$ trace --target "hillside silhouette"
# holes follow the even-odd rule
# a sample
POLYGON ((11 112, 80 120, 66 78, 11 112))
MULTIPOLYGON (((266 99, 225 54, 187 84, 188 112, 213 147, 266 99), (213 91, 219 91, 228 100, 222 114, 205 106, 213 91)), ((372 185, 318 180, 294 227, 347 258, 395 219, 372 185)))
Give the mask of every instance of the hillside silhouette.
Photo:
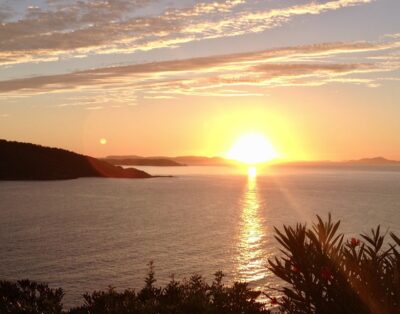
POLYGON ((185 164, 179 163, 173 160, 165 158, 134 158, 120 159, 116 159, 104 158, 106 159, 101 159, 113 165, 124 165, 145 166, 153 166, 166 167, 175 166, 173 167, 180 166, 186 166, 185 164))
POLYGON ((81 177, 96 177, 119 178, 150 178, 151 175, 143 171, 134 168, 124 169, 122 167, 114 166, 108 163, 89 156, 79 154, 62 149, 56 148, 45 147, 38 145, 4 140, 0 140, 0 180, 54 180, 73 179, 81 177))
POLYGON ((113 164, 124 165, 141 165, 164 166, 230 166, 235 164, 235 162, 231 160, 221 157, 190 156, 179 156, 175 157, 161 156, 156 156, 146 157, 135 155, 112 155, 106 157, 103 159, 113 164))

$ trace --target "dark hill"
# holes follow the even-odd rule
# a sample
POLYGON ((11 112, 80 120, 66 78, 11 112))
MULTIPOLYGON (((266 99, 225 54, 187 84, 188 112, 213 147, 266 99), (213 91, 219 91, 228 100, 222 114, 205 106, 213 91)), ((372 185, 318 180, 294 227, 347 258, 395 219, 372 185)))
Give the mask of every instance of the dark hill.
POLYGON ((53 180, 72 179, 82 177, 98 177, 121 178, 148 178, 152 176, 147 173, 133 168, 125 169, 110 164, 92 157, 82 155, 65 150, 56 148, 45 147, 38 145, 0 140, 0 180, 53 180))
POLYGON ((147 166, 166 166, 164 167, 171 166, 185 166, 184 164, 176 162, 176 161, 170 159, 164 158, 140 158, 114 159, 104 158, 106 159, 101 159, 113 165, 126 165, 147 166))
POLYGON ((236 163, 230 160, 220 157, 189 156, 168 157, 164 156, 156 156, 146 157, 135 155, 114 155, 112 156, 108 156, 103 159, 115 165, 134 165, 169 166, 230 166, 236 163))
POLYGON ((364 158, 357 160, 353 160, 346 162, 349 163, 357 164, 372 165, 387 165, 400 164, 400 161, 390 160, 383 157, 374 157, 372 158, 364 158))

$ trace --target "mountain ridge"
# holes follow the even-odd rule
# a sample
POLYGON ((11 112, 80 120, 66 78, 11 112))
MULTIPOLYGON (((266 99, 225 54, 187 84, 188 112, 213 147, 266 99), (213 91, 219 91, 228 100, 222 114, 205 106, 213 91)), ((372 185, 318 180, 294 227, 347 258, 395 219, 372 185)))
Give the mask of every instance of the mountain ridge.
POLYGON ((79 154, 66 150, 60 148, 48 147, 29 143, 25 143, 0 139, 0 180, 59 180, 74 179, 82 177, 126 178, 149 178, 153 176, 143 171, 133 168, 125 169, 110 164, 92 157, 79 154))
MULTIPOLYGON (((163 156, 151 156, 127 155, 112 155, 101 159, 105 161, 112 161, 113 164, 124 165, 144 165, 159 166, 163 163, 161 166, 173 166, 227 166, 233 165, 237 162, 225 158, 216 156, 212 157, 190 155, 186 156, 177 156, 173 157, 163 156), (129 162, 124 164, 123 161, 129 162)), ((400 161, 387 159, 378 155, 377 157, 367 157, 358 159, 337 161, 324 160, 318 161, 307 161, 273 162, 272 165, 277 166, 318 166, 363 165, 400 165, 400 161)))

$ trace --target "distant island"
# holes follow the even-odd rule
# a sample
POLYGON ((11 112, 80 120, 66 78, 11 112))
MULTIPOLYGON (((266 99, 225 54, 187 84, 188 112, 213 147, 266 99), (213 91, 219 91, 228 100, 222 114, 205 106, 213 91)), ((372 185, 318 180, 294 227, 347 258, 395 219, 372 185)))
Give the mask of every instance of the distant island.
POLYGON ((237 162, 221 157, 190 156, 180 156, 174 157, 158 156, 146 157, 135 155, 117 155, 113 156, 107 156, 101 160, 106 161, 114 165, 125 165, 148 166, 230 166, 235 164, 237 162))
POLYGON ((165 158, 151 158, 140 157, 136 158, 125 158, 119 159, 107 158, 101 159, 104 161, 114 165, 136 166, 157 166, 161 167, 180 166, 186 166, 185 164, 179 163, 171 159, 165 158))
POLYGON ((400 161, 393 160, 387 159, 383 157, 374 157, 370 158, 363 158, 354 160, 336 161, 302 161, 294 162, 278 163, 273 166, 279 167, 336 167, 359 166, 400 166, 400 161))
MULTIPOLYGON (((3 140, 0 139, 0 180, 61 180, 85 177, 124 178, 151 178, 152 176, 144 171, 133 168, 122 169, 121 165, 134 166, 229 166, 238 164, 234 161, 220 157, 187 156, 169 157, 158 156, 154 157, 144 157, 132 155, 128 156, 109 156, 100 160, 92 157, 57 148, 46 147, 34 144, 3 140)), ((307 168, 330 167, 346 167, 355 166, 372 168, 376 167, 391 166, 400 167, 400 161, 391 160, 380 157, 343 161, 308 161, 279 163, 271 164, 272 167, 303 167, 307 168)))
POLYGON ((73 179, 83 177, 125 178, 149 178, 153 176, 143 171, 133 168, 126 169, 116 166, 110 164, 92 157, 83 155, 57 148, 45 147, 38 145, 4 140, 0 140, 0 180, 58 180, 73 179))
POLYGON ((383 157, 375 157, 371 158, 362 158, 364 159, 346 161, 345 163, 355 164, 372 165, 400 165, 400 161, 392 160, 387 159, 383 157))
MULTIPOLYGON (((175 157, 159 156, 146 157, 135 155, 113 155, 101 159, 114 165, 139 166, 232 166, 237 165, 236 161, 231 160, 221 157, 189 156, 179 156, 175 157)), ((336 167, 359 166, 400 166, 400 161, 392 160, 381 157, 375 157, 371 158, 363 158, 355 160, 333 161, 313 161, 273 162, 269 164, 273 167, 336 167)))

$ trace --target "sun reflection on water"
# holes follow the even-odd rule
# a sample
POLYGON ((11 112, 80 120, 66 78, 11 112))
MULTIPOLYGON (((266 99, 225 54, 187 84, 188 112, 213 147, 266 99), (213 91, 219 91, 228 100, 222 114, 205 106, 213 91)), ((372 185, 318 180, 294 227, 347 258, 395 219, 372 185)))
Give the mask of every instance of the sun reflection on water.
POLYGON ((248 168, 248 176, 254 178, 257 176, 257 168, 255 166, 251 166, 249 167, 248 168))
POLYGON ((242 203, 241 223, 240 226, 238 244, 238 256, 237 279, 242 281, 254 282, 262 279, 267 275, 266 262, 266 258, 264 248, 266 238, 265 231, 265 226, 260 212, 261 208, 257 187, 257 175, 249 170, 248 179, 246 189, 243 196, 242 203))

